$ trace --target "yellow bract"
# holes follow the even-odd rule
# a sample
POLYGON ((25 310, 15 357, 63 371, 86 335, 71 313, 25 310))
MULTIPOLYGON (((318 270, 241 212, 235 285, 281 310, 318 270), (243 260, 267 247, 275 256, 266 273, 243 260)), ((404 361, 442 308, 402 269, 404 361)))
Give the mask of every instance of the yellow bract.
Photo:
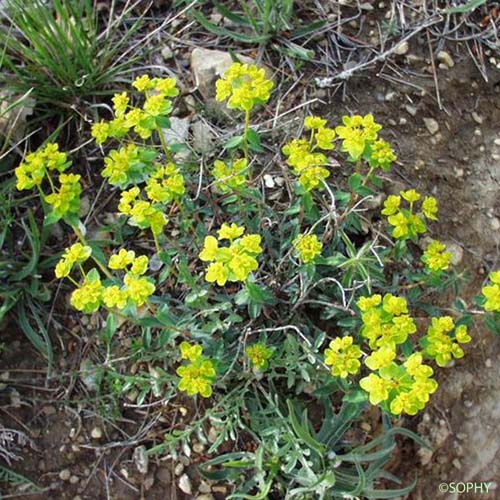
POLYGON ((256 258, 262 251, 260 235, 248 235, 241 237, 246 229, 233 223, 232 225, 223 224, 218 233, 218 239, 212 236, 205 237, 204 247, 199 255, 200 260, 207 262, 211 262, 206 271, 205 278, 207 282, 215 282, 220 286, 225 285, 227 281, 245 281, 251 272, 255 271, 258 267, 258 263, 256 258), (229 240, 229 246, 221 247, 219 243, 225 240, 229 240))
POLYGON ((212 385, 216 376, 216 372, 212 361, 202 355, 202 347, 199 345, 191 345, 187 342, 182 342, 180 347, 181 353, 181 359, 187 359, 190 363, 177 367, 176 373, 181 377, 178 386, 179 390, 185 391, 190 396, 199 394, 203 397, 209 397, 212 393, 212 385))
POLYGON ((217 101, 229 100, 227 106, 232 109, 236 109, 249 112, 255 105, 267 102, 270 96, 270 92, 274 85, 272 81, 267 79, 265 74, 265 70, 253 65, 234 63, 225 71, 224 77, 216 81, 216 97, 217 101))
POLYGON ((500 271, 495 271, 490 273, 489 278, 491 281, 491 285, 485 286, 482 289, 482 294, 485 300, 483 306, 486 312, 500 312, 500 271))
POLYGON ((273 351, 262 342, 258 342, 246 348, 246 354, 250 360, 253 366, 258 370, 262 371, 266 369, 269 364, 268 360, 269 360, 272 355, 273 351))
POLYGON ((362 355, 360 347, 357 345, 353 344, 353 338, 350 336, 346 336, 341 338, 337 338, 331 341, 328 348, 324 350, 325 360, 325 364, 331 366, 331 374, 345 379, 350 374, 356 374, 359 370, 361 365, 359 359, 362 355))
POLYGON ((422 257, 422 261, 425 263, 426 269, 432 273, 439 273, 448 269, 452 258, 452 254, 446 250, 446 245, 433 239, 426 249, 422 257))
POLYGON ((317 236, 313 234, 300 234, 293 240, 293 245, 297 252, 300 258, 304 263, 308 263, 313 261, 319 255, 320 255, 323 247, 322 243, 319 241, 317 236))

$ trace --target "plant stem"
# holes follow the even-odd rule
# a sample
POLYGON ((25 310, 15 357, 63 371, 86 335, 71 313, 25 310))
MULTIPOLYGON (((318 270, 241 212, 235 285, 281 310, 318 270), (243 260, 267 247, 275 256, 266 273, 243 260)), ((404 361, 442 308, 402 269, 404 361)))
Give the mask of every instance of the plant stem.
MULTIPOLYGON (((248 137, 248 133, 250 125, 250 110, 246 110, 245 113, 244 133, 243 148, 244 156, 248 163, 249 156, 248 137)), ((251 171, 250 173, 250 178, 251 176, 251 171)))
POLYGON ((172 162, 174 161, 172 153, 169 148, 167 144, 163 134, 161 126, 157 126, 156 129, 158 133, 162 147, 163 149, 168 162, 172 162))
MULTIPOLYGON (((97 265, 106 276, 107 278, 112 279, 113 279, 113 277, 109 270, 98 260, 92 255, 91 256, 92 258, 97 265)), ((85 238, 81 232, 76 226, 72 226, 73 229, 78 238, 81 242, 83 245, 88 246, 88 244, 85 238)))

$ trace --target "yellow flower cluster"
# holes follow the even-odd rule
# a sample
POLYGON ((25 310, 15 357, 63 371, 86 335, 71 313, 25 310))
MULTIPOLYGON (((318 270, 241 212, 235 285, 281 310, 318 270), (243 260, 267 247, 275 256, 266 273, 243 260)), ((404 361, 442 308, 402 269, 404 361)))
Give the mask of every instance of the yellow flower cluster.
POLYGON ((317 236, 313 234, 300 234, 293 240, 293 245, 303 263, 307 263, 312 262, 317 256, 321 254, 323 246, 322 242, 319 241, 317 236))
POLYGON ((96 272, 90 272, 85 276, 82 284, 72 292, 70 300, 71 305, 77 310, 86 313, 92 313, 98 310, 102 303, 102 298, 104 287, 96 270, 92 270, 96 272))
POLYGON ((144 229, 150 228, 154 235, 158 235, 162 233, 164 227, 168 222, 166 217, 163 212, 161 205, 158 206, 150 201, 147 201, 139 197, 141 192, 140 188, 136 186, 128 190, 122 192, 118 208, 119 212, 129 217, 129 224, 144 229))
POLYGON ((102 144, 110 138, 120 139, 132 129, 136 133, 143 139, 150 138, 154 130, 165 125, 165 118, 172 112, 172 104, 171 99, 179 94, 174 78, 151 78, 147 75, 142 75, 133 82, 133 87, 145 94, 145 100, 142 108, 130 106, 130 99, 126 92, 115 94, 112 100, 115 118, 109 122, 101 121, 92 125, 91 134, 98 144, 102 144))
POLYGON ((329 343, 329 348, 324 350, 325 360, 325 364, 331 366, 331 372, 333 376, 345 378, 350 374, 356 374, 359 370, 361 365, 359 359, 362 355, 361 348, 357 345, 353 344, 353 336, 337 337, 329 343))
POLYGON ((165 166, 157 168, 155 172, 153 172, 146 182, 146 193, 148 197, 152 202, 161 203, 168 203, 174 200, 177 200, 185 194, 185 190, 184 177, 174 163, 169 163, 165 166))
POLYGON ((234 282, 246 280, 251 272, 255 271, 258 267, 258 263, 256 257, 262 252, 261 241, 261 235, 253 234, 243 236, 245 229, 233 223, 232 225, 223 224, 218 232, 218 238, 211 236, 206 237, 204 243, 204 247, 199 256, 200 260, 207 262, 211 262, 206 271, 205 278, 207 282, 211 283, 215 282, 220 286, 225 285, 227 281, 234 282), (224 240, 229 240, 230 245, 227 247, 220 247, 219 243, 224 240))
POLYGON ((360 380, 360 387, 368 392, 370 402, 374 405, 381 404, 393 414, 398 415, 402 413, 414 415, 424 408, 429 399, 430 395, 436 391, 438 384, 432 377, 433 371, 431 367, 423 364, 422 353, 413 353, 401 366, 393 361, 379 369, 377 373, 372 373, 360 380))
MULTIPOLYGON (((346 116, 342 118, 343 126, 337 126, 335 130, 337 134, 342 140, 342 151, 347 152, 352 160, 356 161, 363 156, 367 147, 372 145, 377 139, 378 131, 383 127, 375 122, 373 115, 369 114, 363 117, 358 115, 346 116)), ((383 142, 375 147, 375 157, 382 161, 381 167, 384 168, 388 160, 393 162, 392 157, 383 142)))
POLYGON ((422 203, 420 213, 414 213, 414 204, 421 199, 421 195, 417 191, 413 190, 401 191, 399 196, 391 195, 385 200, 382 214, 387 216, 388 223, 393 226, 392 235, 394 238, 403 240, 409 238, 415 241, 419 234, 425 233, 426 229, 426 225, 425 218, 432 220, 437 220, 437 216, 438 208, 437 201, 433 196, 425 197, 422 203), (410 208, 401 208, 401 199, 407 200, 410 208))
POLYGON ((61 258, 58 262, 55 268, 55 275, 58 279, 69 276, 74 265, 76 263, 80 264, 86 261, 90 256, 92 252, 91 247, 82 245, 81 243, 75 243, 70 248, 66 248, 61 258))
POLYGON ((287 156, 287 164, 291 167, 294 174, 299 176, 298 181, 305 191, 310 191, 320 186, 331 173, 324 167, 328 162, 326 155, 322 152, 317 150, 328 151, 334 149, 333 141, 335 137, 335 130, 326 127, 326 120, 315 116, 310 116, 305 118, 304 124, 305 128, 310 130, 310 139, 294 139, 282 148, 283 153, 287 156))
POLYGON ((262 342, 258 342, 246 348, 246 355, 250 360, 252 364, 257 370, 262 371, 266 369, 269 364, 269 360, 273 352, 266 344, 262 342))
POLYGON ((376 168, 380 168, 386 171, 390 170, 392 163, 396 161, 397 158, 390 144, 382 139, 378 139, 370 145, 368 155, 368 160, 370 167, 376 168))
POLYGON ((24 160, 15 170, 15 174, 17 181, 16 186, 18 190, 27 190, 36 186, 40 186, 43 180, 49 171, 56 171, 60 173, 64 172, 72 163, 68 161, 66 153, 59 151, 59 144, 52 143, 48 143, 45 147, 41 148, 35 152, 29 153, 24 160))
POLYGON ((272 80, 266 79, 265 70, 254 65, 234 63, 225 71, 223 78, 216 80, 216 101, 223 101, 228 99, 227 106, 231 109, 236 109, 248 112, 256 105, 266 103, 269 99, 271 90, 274 84, 272 80))
POLYGON ((123 188, 129 183, 130 179, 131 170, 139 168, 143 166, 140 162, 140 149, 134 144, 131 143, 117 150, 111 150, 108 155, 104 160, 105 167, 100 174, 105 178, 107 178, 109 183, 123 188))
POLYGON ((489 278, 491 282, 491 285, 484 286, 482 289, 482 294, 485 300, 483 306, 486 312, 500 312, 500 271, 494 271, 490 273, 489 278))
MULTIPOLYGON (((114 284, 105 286, 102 282, 96 269, 92 269, 88 274, 84 275, 83 283, 72 292, 71 303, 74 308, 85 313, 91 313, 97 311, 101 305, 110 308, 124 309, 130 302, 137 307, 144 305, 155 291, 155 286, 148 277, 142 276, 148 271, 149 261, 147 256, 135 256, 135 252, 122 249, 118 253, 111 256, 108 263, 109 269, 126 271, 121 286, 114 284)), ((76 244, 66 250, 62 258, 56 267, 56 274, 57 278, 68 276, 75 262, 80 263, 86 260, 91 255, 91 248, 76 244)))
POLYGON ((181 355, 181 359, 188 360, 188 363, 178 367, 176 373, 181 377, 178 386, 179 390, 185 391, 188 395, 192 396, 198 394, 206 398, 210 397, 212 393, 212 385, 216 376, 216 372, 212 361, 202 355, 202 347, 199 345, 191 345, 187 342, 182 342, 180 346, 181 355))
POLYGON ((430 358, 435 360, 438 366, 443 367, 447 365, 453 357, 459 359, 463 357, 464 353, 459 344, 467 343, 471 341, 471 337, 469 336, 465 325, 455 326, 452 318, 448 316, 433 318, 425 336, 420 341, 424 354, 430 358), (454 332, 454 337, 450 336, 451 332, 454 332))
POLYGON ((63 217, 68 214, 78 214, 80 206, 80 199, 81 189, 80 180, 81 176, 76 174, 60 174, 58 179, 60 184, 59 188, 54 192, 44 197, 45 201, 52 206, 54 214, 58 217, 63 217))
POLYGON ((217 160, 214 163, 212 174, 216 180, 215 184, 219 191, 224 194, 233 191, 238 191, 246 185, 247 177, 247 171, 248 163, 245 158, 240 158, 229 164, 224 163, 223 161, 217 160))
MULTIPOLYGON (((357 301, 357 305, 361 312, 361 318, 363 325, 361 331, 361 335, 367 339, 371 349, 375 350, 384 347, 389 347, 394 351, 397 345, 406 342, 408 336, 416 332, 416 326, 414 321, 408 313, 408 308, 406 300, 401 297, 397 297, 389 293, 383 296, 376 294, 369 297, 362 297, 357 301)), ((377 360, 379 355, 383 359, 388 360, 390 356, 386 349, 376 356, 377 360)))
POLYGON ((433 240, 428 246, 423 254, 421 259, 425 264, 426 269, 432 273, 437 274, 448 269, 452 258, 452 254, 446 250, 446 245, 439 241, 433 240))

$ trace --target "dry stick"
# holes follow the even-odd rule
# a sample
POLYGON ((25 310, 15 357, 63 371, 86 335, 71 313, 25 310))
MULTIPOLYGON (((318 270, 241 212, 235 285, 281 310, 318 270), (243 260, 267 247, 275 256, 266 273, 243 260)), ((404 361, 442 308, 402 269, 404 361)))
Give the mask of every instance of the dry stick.
POLYGON ((414 31, 402 39, 388 50, 379 54, 372 59, 353 67, 343 71, 332 77, 322 78, 316 78, 315 81, 316 85, 320 88, 332 87, 337 80, 347 80, 356 72, 371 66, 377 62, 384 60, 390 55, 394 53, 397 47, 402 43, 407 41, 412 38, 421 31, 441 21, 443 16, 438 15, 428 20, 414 31))
POLYGON ((442 110, 442 103, 441 103, 439 87, 437 74, 432 46, 430 38, 429 30, 426 30, 426 35, 428 43, 430 57, 432 70, 433 70, 433 76, 435 85, 436 97, 438 103, 439 109, 440 110, 442 110))

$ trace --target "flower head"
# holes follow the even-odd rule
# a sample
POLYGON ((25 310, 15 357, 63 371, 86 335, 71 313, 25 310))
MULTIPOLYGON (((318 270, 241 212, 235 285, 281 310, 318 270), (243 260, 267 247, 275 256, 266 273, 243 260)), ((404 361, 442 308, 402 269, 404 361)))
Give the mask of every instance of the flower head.
POLYGON ((356 374, 359 370, 361 365, 359 359, 362 355, 360 347, 357 345, 353 344, 353 339, 350 335, 342 338, 338 337, 331 341, 328 348, 324 350, 325 358, 325 364, 331 366, 331 371, 332 375, 343 378, 345 378, 350 374, 356 374))
POLYGON ((223 101, 227 99, 229 108, 249 112, 255 105, 266 103, 269 99, 271 90, 274 85, 272 81, 267 79, 265 75, 265 70, 253 65, 234 63, 225 71, 224 77, 216 81, 216 97, 217 101, 223 101))
POLYGON ((246 354, 250 360, 253 366, 258 370, 262 371, 266 369, 269 364, 269 360, 272 355, 273 351, 262 342, 258 342, 246 348, 246 354))
POLYGON ((300 258, 304 263, 308 263, 313 261, 319 255, 320 255, 323 247, 322 243, 318 239, 318 237, 314 234, 300 234, 293 240, 293 245, 298 254, 300 258))

